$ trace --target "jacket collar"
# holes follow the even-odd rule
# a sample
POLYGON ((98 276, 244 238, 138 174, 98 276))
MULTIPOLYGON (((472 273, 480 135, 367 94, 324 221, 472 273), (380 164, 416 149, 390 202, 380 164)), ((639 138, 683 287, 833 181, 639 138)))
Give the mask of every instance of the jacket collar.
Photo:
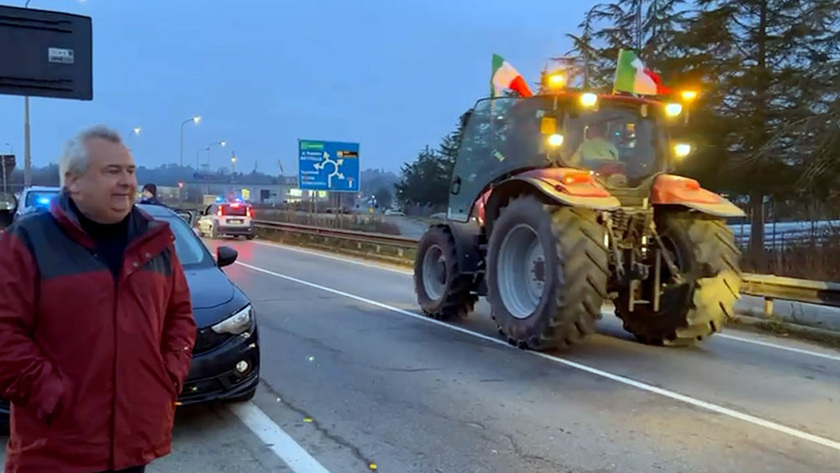
MULTIPOLYGON (((95 243, 80 225, 79 217, 73 209, 69 192, 64 188, 56 199, 53 199, 50 205, 50 212, 55 219, 68 235, 80 244, 88 248, 93 248, 95 243)), ((129 247, 141 240, 145 240, 162 230, 160 226, 169 226, 156 221, 152 217, 135 206, 130 210, 128 228, 128 243, 129 247)))

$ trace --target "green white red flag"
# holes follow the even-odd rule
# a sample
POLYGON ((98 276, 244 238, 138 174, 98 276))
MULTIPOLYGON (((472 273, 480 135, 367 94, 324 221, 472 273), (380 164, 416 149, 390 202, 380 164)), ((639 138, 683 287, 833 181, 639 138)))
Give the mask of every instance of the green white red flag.
POLYGON ((671 90, 664 86, 659 75, 647 68, 638 57, 634 51, 621 49, 619 54, 614 85, 614 91, 627 92, 642 95, 661 95, 666 94, 671 90))
POLYGON ((494 54, 492 64, 491 89, 491 97, 502 96, 505 90, 513 90, 523 97, 529 97, 533 95, 522 75, 508 62, 498 54, 494 54))

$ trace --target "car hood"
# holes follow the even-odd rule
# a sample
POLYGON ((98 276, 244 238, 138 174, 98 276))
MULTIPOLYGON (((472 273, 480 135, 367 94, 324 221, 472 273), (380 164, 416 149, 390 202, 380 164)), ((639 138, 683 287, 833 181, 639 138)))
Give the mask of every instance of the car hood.
POLYGON ((215 267, 185 269, 185 274, 190 290, 195 321, 199 329, 218 323, 244 307, 249 303, 247 298, 221 270, 215 267))

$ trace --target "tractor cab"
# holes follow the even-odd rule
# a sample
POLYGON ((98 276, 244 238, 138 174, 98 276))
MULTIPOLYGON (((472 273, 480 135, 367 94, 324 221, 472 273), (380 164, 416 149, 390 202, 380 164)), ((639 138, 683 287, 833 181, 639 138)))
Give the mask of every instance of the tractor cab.
POLYGON ((494 186, 509 178, 525 172, 563 168, 583 171, 594 182, 620 198, 624 195, 648 195, 654 177, 669 170, 676 159, 684 158, 692 150, 689 144, 671 140, 669 129, 679 121, 683 106, 677 102, 666 102, 628 95, 600 94, 563 86, 566 82, 555 75, 544 75, 539 93, 531 97, 508 96, 486 98, 478 101, 465 120, 458 158, 453 172, 449 214, 452 219, 466 221, 469 217, 473 203, 494 186))

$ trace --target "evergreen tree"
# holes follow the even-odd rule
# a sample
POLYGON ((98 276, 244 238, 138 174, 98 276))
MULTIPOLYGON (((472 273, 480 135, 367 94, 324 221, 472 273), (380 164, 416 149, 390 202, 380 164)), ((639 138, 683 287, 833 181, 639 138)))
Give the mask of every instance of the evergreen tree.
POLYGON ((395 185, 397 200, 405 205, 414 205, 438 207, 447 203, 451 172, 451 168, 447 165, 446 160, 437 152, 428 148, 420 152, 415 162, 403 164, 401 171, 401 180, 395 185))
POLYGON ((724 185, 739 194, 749 196, 751 231, 750 247, 756 252, 763 251, 765 211, 765 202, 769 197, 789 195, 798 179, 801 157, 807 155, 810 144, 804 129, 814 111, 815 90, 808 91, 801 86, 809 81, 812 60, 803 56, 803 50, 821 34, 820 19, 809 12, 820 1, 766 0, 698 0, 699 13, 690 23, 684 39, 692 39, 697 43, 687 42, 688 50, 706 51, 713 45, 722 56, 704 58, 711 62, 709 84, 718 84, 706 105, 712 113, 708 118, 718 124, 700 123, 700 130, 706 125, 705 135, 718 141, 717 151, 728 159, 721 178, 729 181, 724 185))

